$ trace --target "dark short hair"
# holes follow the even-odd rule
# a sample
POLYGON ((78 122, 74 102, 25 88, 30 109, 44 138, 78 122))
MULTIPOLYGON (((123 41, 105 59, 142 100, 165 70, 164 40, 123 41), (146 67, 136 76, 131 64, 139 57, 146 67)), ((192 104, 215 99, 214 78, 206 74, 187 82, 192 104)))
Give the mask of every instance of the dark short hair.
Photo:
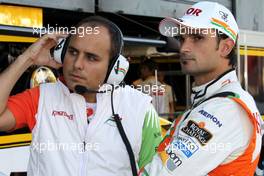
MULTIPOLYGON (((227 56, 227 59, 229 59, 229 65, 232 65, 230 66, 235 67, 237 63, 236 52, 236 44, 231 51, 227 56)), ((225 39, 229 38, 227 35, 222 32, 219 32, 217 29, 216 31, 217 35, 217 39, 218 47, 220 42, 220 41, 225 39)))
POLYGON ((157 63, 151 59, 146 59, 141 63, 140 68, 145 67, 147 67, 149 70, 154 72, 155 69, 158 69, 157 63))
POLYGON ((121 31, 116 24, 115 24, 109 20, 100 16, 93 16, 85 18, 78 23, 75 27, 77 27, 77 28, 85 24, 87 24, 91 27, 103 26, 103 27, 107 28, 108 31, 110 35, 111 48, 110 51, 110 60, 115 59, 118 57, 122 50, 123 44, 123 36, 121 31))

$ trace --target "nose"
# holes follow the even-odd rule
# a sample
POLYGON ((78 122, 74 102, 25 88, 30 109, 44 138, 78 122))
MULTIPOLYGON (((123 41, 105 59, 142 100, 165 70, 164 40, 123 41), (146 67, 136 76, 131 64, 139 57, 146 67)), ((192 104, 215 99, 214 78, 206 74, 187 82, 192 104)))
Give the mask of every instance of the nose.
POLYGON ((84 60, 82 54, 80 54, 75 58, 74 67, 74 68, 79 70, 83 70, 84 66, 84 61, 83 63, 84 60))
POLYGON ((192 47, 193 47, 191 38, 190 37, 186 37, 182 43, 181 42, 180 52, 183 53, 189 53, 190 52, 192 47))

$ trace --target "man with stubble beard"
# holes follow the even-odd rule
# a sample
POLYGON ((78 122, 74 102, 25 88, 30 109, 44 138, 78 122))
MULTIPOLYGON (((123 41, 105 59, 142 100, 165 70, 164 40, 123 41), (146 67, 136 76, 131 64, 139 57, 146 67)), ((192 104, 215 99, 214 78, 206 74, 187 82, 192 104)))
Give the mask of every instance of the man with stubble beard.
POLYGON ((191 99, 192 103, 191 108, 187 110, 176 120, 158 148, 158 153, 154 158, 151 163, 141 170, 141 175, 156 176, 202 176, 206 175, 213 176, 252 176, 256 168, 258 162, 261 146, 260 116, 252 96, 241 87, 236 74, 235 65, 234 49, 238 34, 238 26, 231 12, 225 7, 217 3, 203 1, 195 4, 187 10, 183 17, 179 19, 169 18, 164 19, 160 24, 159 28, 161 33, 166 36, 171 37, 178 31, 177 38, 179 38, 181 44, 180 53, 180 59, 182 70, 185 74, 193 76, 194 80, 191 99))

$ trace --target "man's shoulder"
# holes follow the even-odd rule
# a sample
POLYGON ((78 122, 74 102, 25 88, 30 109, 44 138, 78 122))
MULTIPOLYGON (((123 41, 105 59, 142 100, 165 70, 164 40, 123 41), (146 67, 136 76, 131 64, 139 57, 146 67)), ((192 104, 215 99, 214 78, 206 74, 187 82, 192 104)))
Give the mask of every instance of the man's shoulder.
POLYGON ((60 82, 56 82, 54 83, 50 83, 40 84, 39 89, 40 87, 40 95, 44 95, 45 97, 50 96, 54 98, 54 97, 58 97, 61 93, 62 95, 64 91, 65 93, 64 92, 65 96, 68 92, 69 94, 69 90, 65 85, 61 85, 64 84, 60 82))
POLYGON ((230 98, 226 97, 216 97, 209 99, 203 102, 197 106, 194 110, 195 111, 199 111, 201 109, 208 110, 206 111, 211 111, 213 113, 222 113, 229 114, 231 112, 235 112, 238 106, 237 103, 230 98), (232 110, 232 111, 229 110, 233 109, 232 110))
POLYGON ((234 97, 239 99, 239 101, 237 101, 231 97, 218 97, 212 98, 202 103, 194 109, 191 115, 195 117, 201 118, 211 123, 215 123, 216 126, 224 126, 228 129, 237 128, 241 128, 239 127, 241 124, 241 120, 246 121, 250 118, 249 117, 247 113, 246 108, 253 114, 254 113, 258 113, 258 109, 256 107, 254 100, 251 100, 252 97, 247 92, 242 89, 241 88, 240 91, 236 91, 240 89, 229 89, 224 91, 232 92, 236 93, 239 97, 234 97))
POLYGON ((56 83, 44 83, 39 85, 40 88, 53 88, 58 87, 60 83, 58 82, 54 82, 56 83))
POLYGON ((161 83, 157 80, 156 79, 154 76, 151 76, 149 77, 142 82, 142 85, 160 85, 161 83))
POLYGON ((232 92, 236 94, 237 98, 238 98, 244 103, 251 109, 255 109, 256 107, 255 101, 251 94, 242 88, 239 82, 236 82, 228 84, 227 85, 222 87, 218 93, 223 92, 232 92))
POLYGON ((227 130, 230 132, 230 130, 235 129, 240 130, 241 128, 241 119, 248 119, 248 116, 240 105, 231 99, 226 97, 225 98, 221 97, 216 97, 218 98, 213 98, 200 104, 200 105, 193 109, 189 115, 189 119, 193 119, 197 124, 202 123, 204 123, 208 130, 209 128, 212 133, 218 133, 218 131, 227 130))

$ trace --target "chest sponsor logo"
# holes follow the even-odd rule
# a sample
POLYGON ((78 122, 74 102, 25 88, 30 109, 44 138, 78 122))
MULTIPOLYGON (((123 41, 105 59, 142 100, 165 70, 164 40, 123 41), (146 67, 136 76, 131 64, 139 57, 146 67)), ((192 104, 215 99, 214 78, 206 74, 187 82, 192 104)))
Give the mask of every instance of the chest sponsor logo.
POLYGON ((52 116, 56 117, 57 116, 61 116, 66 118, 70 120, 73 120, 73 114, 68 114, 67 112, 63 111, 58 111, 54 110, 53 109, 52 116))
POLYGON ((191 120, 189 120, 186 126, 181 129, 181 131, 182 131, 186 134, 197 139, 199 143, 203 146, 207 144, 208 141, 212 138, 212 134, 207 130, 204 128, 199 127, 199 125, 193 121, 191 120))
POLYGON ((195 152, 199 150, 199 146, 196 144, 194 140, 189 137, 181 136, 182 135, 178 136, 173 142, 173 145, 179 150, 188 158, 190 158, 195 152))
POLYGON ((169 156, 166 162, 166 168, 167 166, 168 170, 173 171, 182 164, 182 161, 180 157, 176 155, 177 154, 173 152, 174 150, 173 151, 173 147, 172 145, 168 145, 168 147, 166 149, 166 154, 169 156))
POLYGON ((210 114, 206 111, 202 110, 201 110, 198 112, 208 119, 210 119, 216 126, 220 128, 221 126, 222 128, 222 123, 220 122, 218 118, 210 114))

